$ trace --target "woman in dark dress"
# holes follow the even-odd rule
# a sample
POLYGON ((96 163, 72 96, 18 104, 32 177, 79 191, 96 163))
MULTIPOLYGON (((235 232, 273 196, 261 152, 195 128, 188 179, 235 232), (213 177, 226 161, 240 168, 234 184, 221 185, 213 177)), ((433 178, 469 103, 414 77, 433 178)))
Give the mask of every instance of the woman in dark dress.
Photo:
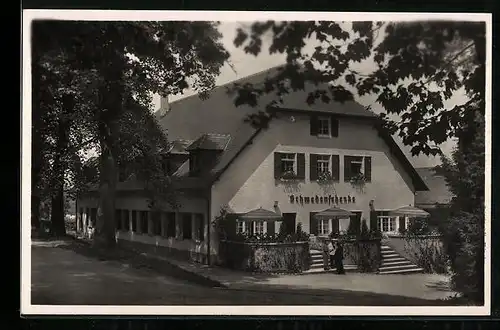
POLYGON ((338 275, 339 274, 345 274, 345 272, 343 264, 343 248, 341 243, 340 242, 336 242, 334 257, 335 267, 338 275))

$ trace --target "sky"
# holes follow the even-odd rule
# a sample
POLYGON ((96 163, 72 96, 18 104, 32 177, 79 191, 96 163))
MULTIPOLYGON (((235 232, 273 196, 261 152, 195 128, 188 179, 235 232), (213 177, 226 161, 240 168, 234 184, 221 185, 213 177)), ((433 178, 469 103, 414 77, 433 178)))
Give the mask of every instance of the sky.
MULTIPOLYGON (((218 29, 222 34, 222 42, 226 48, 230 55, 230 62, 233 68, 227 64, 222 68, 221 73, 217 80, 217 85, 221 85, 285 63, 285 56, 281 54, 268 54, 266 40, 263 38, 263 43, 262 52, 257 56, 246 54, 242 48, 236 48, 233 43, 237 28, 249 23, 237 22, 222 22, 218 29)), ((400 139, 396 135, 395 139, 412 164, 416 167, 429 167, 439 165, 440 161, 439 157, 428 157, 424 155, 416 157, 412 156, 409 147, 403 145, 400 139)), ((361 98, 355 97, 356 101, 365 106, 371 106, 372 111, 379 113, 383 110, 380 105, 376 104, 374 96, 366 96, 361 98)), ((367 60, 352 66, 352 68, 362 73, 368 73, 374 69, 375 65, 372 59, 367 60)), ((453 105, 465 102, 465 95, 458 93, 445 103, 445 105, 453 105)), ((445 154, 449 156, 455 145, 454 141, 450 140, 439 146, 445 154)), ((193 90, 189 90, 181 95, 170 96, 169 101, 171 102, 194 94, 193 90)), ((305 52, 311 52, 316 45, 312 42, 308 42, 304 48, 305 52)), ((160 107, 161 101, 159 96, 155 96, 154 100, 155 110, 160 107)), ((383 32, 376 41, 380 41, 383 37, 383 32)))

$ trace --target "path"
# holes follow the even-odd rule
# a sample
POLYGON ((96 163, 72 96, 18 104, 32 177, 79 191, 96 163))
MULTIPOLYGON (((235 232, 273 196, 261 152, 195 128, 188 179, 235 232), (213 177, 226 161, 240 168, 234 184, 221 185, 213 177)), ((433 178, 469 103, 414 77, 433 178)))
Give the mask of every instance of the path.
MULTIPOLYGON (((72 250, 50 244, 45 245, 32 246, 32 304, 97 305, 290 305, 430 305, 439 304, 438 302, 408 297, 359 291, 337 290, 308 290, 306 295, 289 287, 273 290, 270 286, 263 295, 262 288, 254 290, 250 287, 233 289, 213 288, 202 286, 179 279, 159 274, 149 269, 137 269, 118 261, 106 261, 82 255, 72 250)), ((318 278, 310 277, 311 281, 319 281, 318 278)))

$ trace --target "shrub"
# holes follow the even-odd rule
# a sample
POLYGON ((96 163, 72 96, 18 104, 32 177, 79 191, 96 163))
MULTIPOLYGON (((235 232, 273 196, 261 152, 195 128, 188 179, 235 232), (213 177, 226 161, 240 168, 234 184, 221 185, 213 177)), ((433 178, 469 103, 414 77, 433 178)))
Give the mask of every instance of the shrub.
POLYGON ((449 263, 447 254, 442 246, 441 247, 440 241, 434 238, 426 238, 419 235, 413 235, 407 234, 405 237, 405 251, 411 260, 413 261, 427 273, 433 273, 444 274, 448 272, 449 263))

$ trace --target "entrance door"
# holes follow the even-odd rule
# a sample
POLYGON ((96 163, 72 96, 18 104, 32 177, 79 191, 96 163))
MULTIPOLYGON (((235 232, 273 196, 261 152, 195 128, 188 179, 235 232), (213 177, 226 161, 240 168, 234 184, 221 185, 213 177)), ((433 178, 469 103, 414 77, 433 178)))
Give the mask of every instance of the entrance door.
POLYGON ((285 228, 284 230, 286 234, 291 234, 295 233, 296 227, 296 213, 284 213, 282 214, 283 218, 283 221, 281 225, 286 227, 285 228))

